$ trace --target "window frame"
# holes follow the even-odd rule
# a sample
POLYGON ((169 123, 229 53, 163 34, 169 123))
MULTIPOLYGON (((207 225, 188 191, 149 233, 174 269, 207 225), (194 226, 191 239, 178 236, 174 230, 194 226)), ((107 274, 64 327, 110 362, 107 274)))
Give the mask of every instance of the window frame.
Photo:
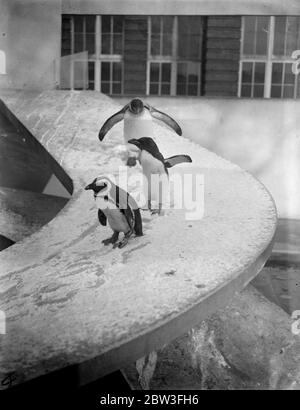
MULTIPOLYGON (((151 55, 151 41, 152 35, 151 14, 147 19, 147 28, 148 32, 147 39, 147 56, 146 79, 146 96, 169 96, 192 97, 198 97, 202 95, 202 78, 201 74, 202 70, 202 65, 203 63, 201 59, 197 60, 185 60, 178 56, 178 16, 173 16, 172 41, 172 55, 151 55), (199 72, 197 86, 197 94, 193 95, 185 94, 177 94, 177 69, 179 63, 186 63, 187 65, 192 63, 196 63, 200 66, 198 68, 199 72), (160 65, 163 63, 167 63, 171 64, 170 90, 170 94, 161 94, 161 87, 162 83, 161 80, 158 84, 159 90, 159 94, 150 94, 150 82, 151 64, 153 63, 159 63, 160 65)), ((160 28, 160 34, 162 34, 162 28, 160 28)), ((199 16, 203 19, 205 16, 199 16)), ((165 16, 159 16, 162 18, 165 16)), ((187 87, 188 89, 188 82, 187 87)), ((202 39, 203 42, 203 36, 202 39)))
MULTIPOLYGON (((269 16, 269 24, 267 44, 267 51, 266 56, 250 55, 243 55, 243 51, 245 31, 245 19, 248 16, 242 16, 241 33, 240 59, 239 64, 238 96, 240 98, 262 98, 260 97, 245 97, 241 96, 242 85, 243 63, 265 63, 265 74, 264 89, 263 98, 277 98, 275 97, 271 97, 272 81, 272 71, 274 63, 279 63, 283 65, 283 69, 285 69, 285 63, 290 64, 294 63, 293 57, 283 56, 279 57, 273 55, 274 44, 275 34, 275 16, 269 16)), ((297 97, 298 79, 298 75, 295 75, 294 85, 294 89, 293 98, 296 99, 297 97)), ((281 82, 281 98, 289 98, 287 97, 283 97, 283 87, 285 83, 281 82)), ((254 83, 251 83, 251 91, 253 88, 254 83)), ((253 80, 254 73, 252 77, 253 80)))
MULTIPOLYGON (((94 33, 95 39, 95 53, 88 56, 87 60, 73 56, 80 53, 74 53, 75 41, 74 18, 76 15, 66 15, 65 16, 69 16, 71 25, 70 29, 71 31, 71 53, 70 55, 71 59, 70 70, 70 89, 75 90, 74 67, 75 63, 82 63, 87 62, 87 70, 83 69, 83 71, 88 71, 88 63, 93 62, 94 64, 94 91, 101 92, 101 63, 110 63, 109 95, 122 95, 124 92, 124 69, 123 54, 102 54, 102 15, 95 15, 95 29, 94 33), (113 62, 121 62, 121 94, 113 94, 113 62)), ((84 17, 83 22, 83 44, 86 44, 86 33, 85 29, 86 23, 84 17)), ((124 21, 123 19, 122 38, 122 48, 124 53, 124 21)), ((109 15, 111 22, 111 36, 113 36, 113 21, 114 15, 109 15)), ((87 90, 89 86, 89 80, 87 74, 87 82, 83 89, 87 90)), ((113 46, 111 40, 111 48, 113 46)), ((86 17, 86 14, 81 16, 86 17)))

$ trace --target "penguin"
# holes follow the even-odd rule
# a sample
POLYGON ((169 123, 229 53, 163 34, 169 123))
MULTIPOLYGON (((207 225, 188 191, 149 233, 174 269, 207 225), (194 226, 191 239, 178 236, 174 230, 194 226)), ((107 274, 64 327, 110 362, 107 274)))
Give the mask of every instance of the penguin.
POLYGON ((104 245, 113 244, 113 248, 117 247, 122 248, 127 244, 134 231, 136 236, 141 236, 143 235, 141 214, 137 204, 131 195, 113 183, 108 177, 101 176, 94 179, 94 181, 85 187, 85 190, 93 190, 98 210, 98 218, 101 225, 106 226, 108 221, 108 223, 113 231, 112 237, 103 240, 104 245), (124 238, 118 242, 120 232, 124 232, 124 238))
POLYGON ((132 148, 132 153, 140 163, 148 184, 148 207, 150 211, 152 211, 151 206, 152 199, 157 199, 158 195, 159 207, 158 212, 154 211, 151 213, 156 213, 160 214, 161 212, 163 198, 162 197, 163 193, 161 192, 157 193, 157 188, 153 191, 151 184, 151 175, 158 175, 160 185, 159 189, 163 189, 163 186, 168 187, 168 169, 180 163, 191 163, 192 161, 191 157, 187 155, 176 155, 165 159, 153 139, 149 137, 143 137, 138 139, 131 139, 127 142, 136 148, 132 148))
MULTIPOLYGON (((157 119, 163 122, 173 129, 177 134, 182 135, 182 130, 176 121, 168 115, 145 103, 140 98, 134 98, 119 111, 106 120, 106 121, 100 129, 99 136, 100 141, 102 141, 109 130, 116 124, 122 120, 124 120, 124 138, 126 145, 129 139, 138 139, 142 137, 153 136, 153 118, 157 119)), ((127 145, 128 153, 128 160, 127 165, 135 165, 135 162, 127 145)))

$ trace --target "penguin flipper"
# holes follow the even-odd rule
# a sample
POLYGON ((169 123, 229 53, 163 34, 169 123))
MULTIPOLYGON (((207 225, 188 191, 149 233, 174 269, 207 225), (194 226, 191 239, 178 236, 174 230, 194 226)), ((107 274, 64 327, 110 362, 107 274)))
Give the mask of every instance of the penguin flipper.
POLYGON ((107 224, 107 219, 105 215, 102 211, 102 210, 99 209, 98 212, 98 217, 99 221, 102 226, 106 226, 107 224))
POLYGON ((121 211, 124 215, 126 219, 128 224, 131 231, 133 230, 133 223, 134 219, 133 218, 133 214, 131 209, 128 205, 126 208, 122 209, 120 209, 121 211))
POLYGON ((178 135, 182 135, 182 131, 181 128, 177 122, 167 114, 160 111, 151 106, 150 108, 150 112, 153 117, 163 122, 175 131, 178 135))
POLYGON ((164 162, 166 168, 170 168, 174 166, 175 165, 182 163, 191 163, 192 161, 191 157, 187 155, 176 155, 165 159, 164 162))
POLYGON ((121 110, 114 114, 109 118, 107 119, 101 128, 98 136, 100 141, 102 141, 107 133, 113 126, 119 122, 124 119, 124 115, 128 107, 128 105, 125 105, 121 110))
POLYGON ((141 214, 139 209, 135 209, 134 211, 135 221, 134 227, 134 231, 137 237, 138 236, 143 236, 142 221, 141 214))

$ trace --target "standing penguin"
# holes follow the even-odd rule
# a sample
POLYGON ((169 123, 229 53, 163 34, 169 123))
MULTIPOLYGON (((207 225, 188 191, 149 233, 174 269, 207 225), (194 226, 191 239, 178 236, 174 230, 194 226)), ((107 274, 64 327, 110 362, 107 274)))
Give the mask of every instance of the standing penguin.
MULTIPOLYGON (((99 134, 100 141, 102 141, 109 130, 116 124, 122 120, 124 120, 124 139, 126 144, 130 138, 138 139, 142 137, 153 136, 153 123, 152 118, 158 119, 166 124, 174 130, 177 134, 182 135, 182 130, 176 121, 168 115, 143 102, 140 98, 135 98, 127 104, 118 112, 108 118, 101 128, 99 134)), ((129 153, 129 159, 131 158, 130 151, 129 153)))
POLYGON ((148 184, 148 207, 151 211, 151 204, 152 200, 158 200, 159 204, 158 214, 161 212, 164 192, 168 186, 168 168, 181 163, 191 163, 192 159, 187 155, 176 155, 165 159, 153 139, 149 137, 141 137, 143 138, 129 140, 128 143, 134 145, 135 149, 132 149, 132 154, 137 159, 138 159, 141 165, 148 184), (157 181, 159 184, 159 188, 156 184, 151 184, 151 180, 153 183, 153 175, 158 177, 157 181))
POLYGON ((112 243, 114 248, 118 247, 121 248, 126 245, 133 232, 138 236, 143 236, 142 225, 142 221, 140 211, 134 199, 125 191, 116 185, 108 178, 104 176, 99 176, 101 177, 95 178, 93 182, 85 187, 85 190, 93 190, 98 210, 98 218, 101 225, 106 226, 108 220, 108 223, 113 231, 113 236, 102 241, 106 245, 112 243), (124 233, 124 238, 118 243, 117 243, 120 231, 124 233))

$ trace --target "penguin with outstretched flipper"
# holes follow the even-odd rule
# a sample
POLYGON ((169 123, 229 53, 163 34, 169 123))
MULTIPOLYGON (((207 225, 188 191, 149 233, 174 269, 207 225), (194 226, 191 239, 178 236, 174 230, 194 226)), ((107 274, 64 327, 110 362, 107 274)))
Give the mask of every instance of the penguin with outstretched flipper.
POLYGON ((124 136, 125 142, 133 138, 137 139, 141 137, 145 137, 153 134, 152 117, 163 122, 175 131, 178 135, 182 135, 182 130, 176 121, 168 115, 145 103, 140 98, 134 98, 119 111, 106 120, 99 132, 99 138, 101 142, 109 130, 117 123, 124 119, 124 136))
POLYGON ((121 248, 125 246, 134 232, 138 237, 143 235, 141 214, 137 204, 131 195, 113 183, 108 177, 101 176, 94 179, 94 181, 85 187, 85 190, 93 190, 98 210, 98 218, 101 225, 106 226, 107 222, 113 231, 113 236, 102 241, 104 245, 113 244, 114 248, 118 247, 121 248), (124 238, 118 242, 120 232, 124 232, 124 238))
POLYGON ((182 135, 182 130, 176 121, 168 115, 145 103, 140 98, 134 98, 119 111, 106 120, 99 132, 99 138, 101 142, 107 133, 114 125, 123 120, 124 120, 124 129, 123 134, 125 143, 127 147, 127 165, 132 166, 136 164, 134 157, 131 154, 130 149, 127 144, 128 140, 133 139, 138 139, 142 137, 153 136, 153 118, 163 122, 175 131, 177 134, 182 135))

